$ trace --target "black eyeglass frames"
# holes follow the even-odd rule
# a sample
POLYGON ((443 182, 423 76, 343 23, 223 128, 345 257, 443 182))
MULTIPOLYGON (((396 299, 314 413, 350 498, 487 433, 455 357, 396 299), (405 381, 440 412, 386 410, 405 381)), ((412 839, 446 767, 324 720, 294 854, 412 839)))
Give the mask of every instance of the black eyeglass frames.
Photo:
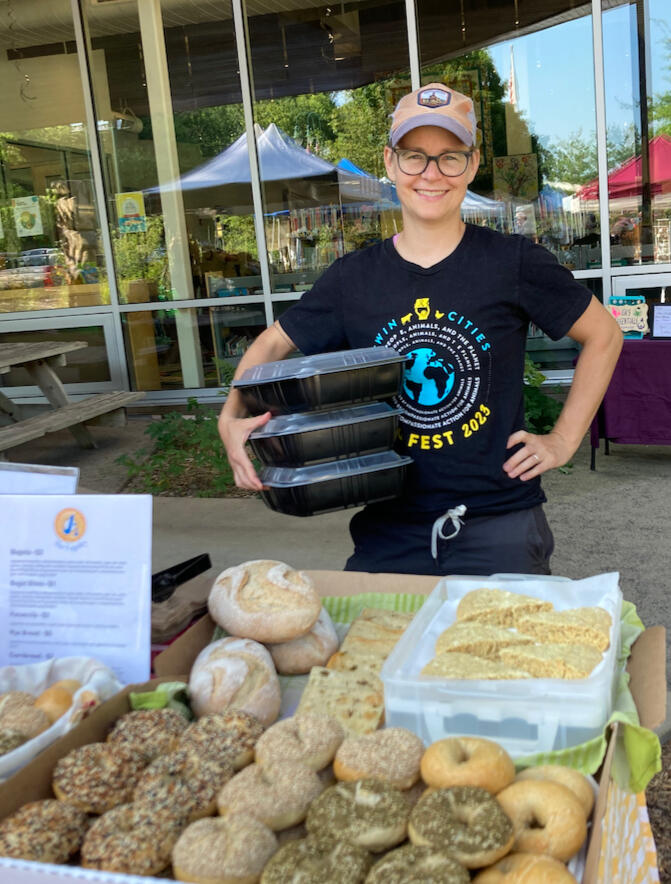
POLYGON ((404 173, 410 175, 420 175, 426 170, 430 162, 434 161, 440 172, 447 177, 457 177, 465 173, 474 150, 465 151, 457 150, 444 152, 438 155, 427 155, 424 151, 399 148, 391 148, 397 158, 400 170, 404 173))

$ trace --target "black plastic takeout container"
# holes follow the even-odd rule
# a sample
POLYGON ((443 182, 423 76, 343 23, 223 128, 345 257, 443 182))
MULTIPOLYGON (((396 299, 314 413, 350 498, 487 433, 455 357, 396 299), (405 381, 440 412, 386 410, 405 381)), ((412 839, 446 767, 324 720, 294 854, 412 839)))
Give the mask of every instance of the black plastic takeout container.
POLYGON ((362 505, 393 498, 401 493, 406 469, 412 458, 403 457, 392 451, 384 452, 297 468, 265 467, 260 474, 260 479, 267 488, 261 492, 264 501, 271 509, 289 515, 308 516, 362 505))
POLYGON ((388 398, 399 392, 402 376, 404 357, 394 350, 386 347, 370 347, 296 358, 261 364, 248 369, 233 384, 251 414, 259 414, 270 410, 275 415, 324 409, 388 398))
POLYGON ((391 449, 395 440, 400 410, 385 403, 373 402, 342 409, 327 411, 282 415, 273 418, 261 428, 250 435, 249 442, 254 453, 264 465, 291 467, 333 459, 365 455, 391 449))

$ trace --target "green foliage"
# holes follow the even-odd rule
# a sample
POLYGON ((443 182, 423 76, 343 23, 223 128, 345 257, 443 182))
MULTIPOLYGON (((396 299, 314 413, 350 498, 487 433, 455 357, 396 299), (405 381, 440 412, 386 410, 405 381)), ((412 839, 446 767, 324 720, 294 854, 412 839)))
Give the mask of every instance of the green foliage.
POLYGON ((156 495, 210 497, 223 496, 234 486, 233 475, 217 430, 217 415, 213 409, 200 404, 192 397, 188 402, 186 414, 177 411, 164 414, 160 421, 153 421, 145 431, 152 441, 153 447, 150 453, 143 449, 139 450, 136 457, 124 455, 116 461, 125 466, 134 491, 156 495))
POLYGON ((532 433, 545 434, 551 431, 558 417, 562 407, 561 403, 543 391, 541 387, 546 377, 526 353, 525 357, 524 384, 525 419, 527 429, 532 433))
POLYGON ((168 264, 165 246, 163 216, 147 216, 147 231, 135 233, 123 233, 116 227, 111 227, 111 235, 117 273, 121 281, 144 280, 155 282, 161 287, 167 286, 168 276, 168 264))

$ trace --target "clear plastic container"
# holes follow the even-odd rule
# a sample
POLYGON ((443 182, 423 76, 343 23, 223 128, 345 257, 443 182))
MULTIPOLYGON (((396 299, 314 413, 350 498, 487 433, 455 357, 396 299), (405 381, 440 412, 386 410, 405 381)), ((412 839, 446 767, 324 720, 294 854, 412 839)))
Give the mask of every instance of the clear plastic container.
POLYGON ((614 572, 580 580, 530 575, 504 575, 481 578, 443 578, 425 602, 385 663, 381 673, 385 696, 385 720, 388 726, 403 726, 416 733, 427 745, 444 737, 462 735, 485 737, 501 744, 514 758, 574 746, 599 736, 612 711, 617 680, 622 596, 618 584, 619 574, 614 572), (420 675, 421 669, 433 658, 436 639, 455 620, 458 601, 469 591, 481 587, 498 588, 552 601, 556 610, 585 606, 601 606, 609 612, 613 620, 610 645, 601 662, 587 678, 574 680, 558 679, 483 680, 450 679, 420 675))
POLYGON ((273 418, 265 425, 251 434, 249 440, 252 450, 263 464, 273 466, 297 466, 331 459, 364 455, 391 449, 394 443, 400 411, 385 403, 376 402, 332 411, 284 415, 273 418))
POLYGON ((271 509, 290 515, 307 516, 352 507, 396 497, 401 493, 406 469, 412 458, 402 457, 392 450, 380 453, 298 468, 266 467, 260 473, 260 479, 267 489, 261 492, 263 499, 271 509))
POLYGON ((398 393, 401 383, 404 357, 394 350, 386 347, 370 347, 284 360, 257 365, 243 373, 233 384, 251 413, 256 414, 268 411, 277 414, 316 410, 388 398, 398 393))

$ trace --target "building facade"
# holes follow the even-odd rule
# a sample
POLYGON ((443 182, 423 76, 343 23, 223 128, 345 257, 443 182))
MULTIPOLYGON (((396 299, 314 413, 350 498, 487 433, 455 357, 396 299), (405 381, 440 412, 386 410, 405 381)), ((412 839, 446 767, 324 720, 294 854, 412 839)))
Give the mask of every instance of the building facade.
MULTIPOLYGON (((475 99, 482 163, 463 208, 464 219, 543 242, 599 299, 664 304, 671 279, 671 7, 666 0, 358 0, 329 5, 300 0, 6 0, 0 16, 0 341, 63 339, 87 340, 62 371, 67 390, 73 398, 113 389, 145 390, 148 404, 184 402, 189 396, 216 403, 249 342, 307 288, 336 257, 392 234, 400 228, 400 210, 381 163, 389 115, 400 95, 424 83, 446 81, 475 99)), ((551 381, 569 381, 575 350, 571 341, 551 342, 530 328, 528 350, 551 381)), ((1 389, 18 402, 39 403, 39 392, 20 369, 0 376, 1 389)))

